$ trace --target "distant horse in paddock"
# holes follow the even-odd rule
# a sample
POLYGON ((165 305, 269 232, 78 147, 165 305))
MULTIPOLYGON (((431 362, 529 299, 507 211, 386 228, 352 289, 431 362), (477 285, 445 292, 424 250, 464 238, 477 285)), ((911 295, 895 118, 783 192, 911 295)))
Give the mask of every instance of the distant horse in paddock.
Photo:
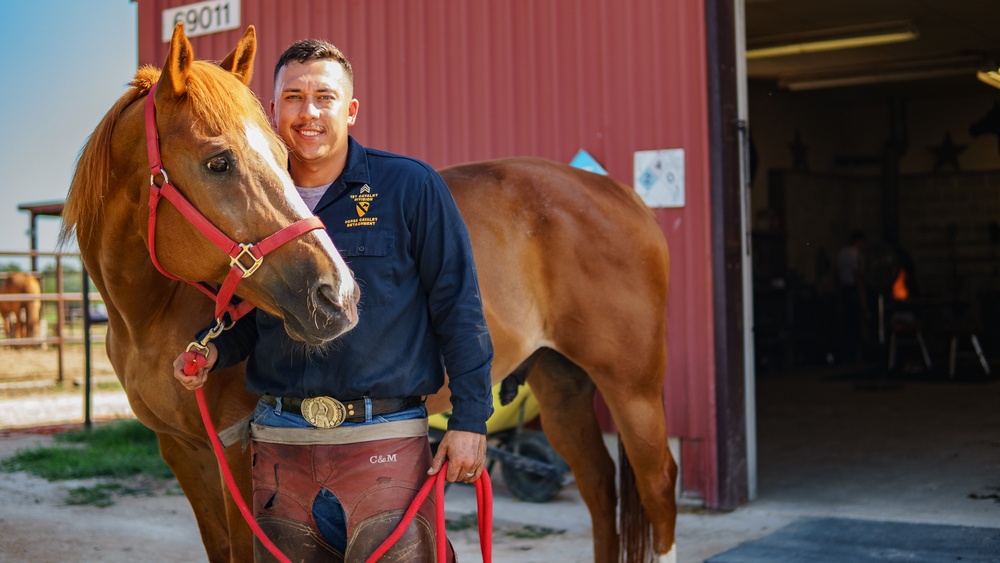
MULTIPOLYGON (((5 333, 8 338, 35 338, 39 337, 41 302, 39 298, 16 301, 0 301, 0 313, 3 317, 5 333)), ((0 294, 7 295, 40 295, 41 287, 37 278, 30 274, 19 272, 10 274, 0 285, 0 294)))

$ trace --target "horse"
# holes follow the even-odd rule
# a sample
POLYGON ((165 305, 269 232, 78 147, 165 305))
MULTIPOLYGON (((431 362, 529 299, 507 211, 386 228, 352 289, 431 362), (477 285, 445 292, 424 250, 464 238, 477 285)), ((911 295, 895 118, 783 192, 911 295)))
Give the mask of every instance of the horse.
MULTIPOLYGON (((41 303, 39 298, 16 301, 0 301, 0 314, 3 318, 5 333, 8 338, 38 338, 41 303)), ((9 295, 40 295, 41 287, 37 278, 29 274, 21 272, 13 272, 0 285, 0 294, 9 295)))
MULTIPOLYGON (((257 45, 254 27, 249 27, 228 56, 218 64, 196 60, 181 23, 174 30, 162 71, 146 65, 137 71, 128 89, 101 120, 80 153, 63 212, 62 245, 75 233, 83 261, 108 310, 107 353, 137 418, 157 434, 161 455, 172 469, 195 514, 209 561, 253 561, 253 537, 224 483, 196 403, 196 395, 181 387, 172 376, 172 362, 197 332, 213 318, 213 305, 198 289, 236 281, 235 295, 282 319, 288 334, 308 346, 323 346, 356 324, 359 290, 351 272, 321 225, 299 198, 286 168, 287 149, 271 128, 262 106, 248 86, 257 45), (306 225, 302 233, 274 248, 264 245, 291 225, 306 225), (230 241, 229 250, 219 249, 219 238, 230 241)), ((216 427, 228 427, 251 412, 258 398, 244 390, 243 365, 214 373, 202 391, 216 427)), ((251 464, 238 445, 225 452, 242 497, 249 498, 251 464)))
MULTIPOLYGON (((595 561, 669 559, 674 552, 676 466, 667 447, 662 388, 666 365, 666 300, 670 262, 665 240, 651 213, 631 189, 611 179, 540 159, 512 159, 451 167, 441 171, 469 227, 487 319, 495 349, 493 380, 529 381, 539 400, 546 434, 571 467, 593 520, 595 561), (616 529, 615 463, 605 448, 592 403, 598 389, 608 404, 622 437, 622 535, 616 529)), ((252 561, 252 539, 221 479, 193 397, 172 378, 171 360, 212 316, 211 304, 185 283, 160 274, 149 249, 169 272, 185 279, 219 283, 227 273, 215 261, 224 258, 169 206, 162 208, 155 245, 143 205, 149 194, 140 101, 156 81, 155 69, 139 69, 131 88, 107 114, 82 152, 64 212, 64 237, 74 226, 85 263, 109 310, 108 352, 138 419, 158 433, 162 455, 170 464, 194 510, 210 561, 252 561)), ((256 45, 251 27, 219 69, 194 59, 189 43, 178 25, 155 95, 165 166, 196 207, 223 230, 253 241, 294 220, 299 206, 283 195, 291 188, 278 163, 288 156, 265 126, 246 89, 256 45), (236 171, 241 178, 219 179, 214 167, 220 154, 248 167, 236 171), (254 154, 252 138, 266 137, 268 149, 254 154), (207 98, 219 107, 212 120, 204 117, 207 98)), ((342 263, 314 233, 280 249, 235 293, 271 313, 285 311, 285 325, 292 337, 303 332, 307 301, 298 296, 316 292, 309 280, 326 279, 326 287, 338 287, 342 263), (300 293, 276 285, 304 283, 300 293)), ((251 412, 258 398, 244 390, 243 365, 210 376, 204 393, 217 428, 227 427, 251 412)), ((250 460, 235 444, 225 451, 242 495, 250 495, 250 460)), ((447 390, 426 401, 431 413, 448 408, 447 390)), ((330 341, 338 331, 301 334, 300 340, 330 341)))
MULTIPOLYGON (((486 317, 495 352, 492 369, 494 384, 510 377, 529 383, 540 404, 543 432, 569 465, 591 515, 595 562, 635 562, 675 560, 674 537, 677 509, 674 491, 678 471, 667 444, 662 386, 667 368, 666 313, 670 269, 667 243, 652 213, 631 188, 608 177, 544 159, 521 157, 457 165, 439 170, 451 191, 469 229, 486 317), (620 434, 621 496, 621 535, 616 529, 617 503, 614 462, 606 449, 593 404, 598 389, 609 408, 620 434)), ((427 399, 431 413, 447 408, 447 391, 427 399)))

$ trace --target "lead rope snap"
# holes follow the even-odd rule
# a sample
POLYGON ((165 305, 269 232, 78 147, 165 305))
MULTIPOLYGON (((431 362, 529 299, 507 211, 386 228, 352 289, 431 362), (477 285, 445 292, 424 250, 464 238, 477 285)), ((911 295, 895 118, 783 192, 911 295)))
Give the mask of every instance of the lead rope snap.
POLYGON ((183 371, 187 375, 195 375, 199 370, 207 365, 207 357, 209 350, 207 346, 210 341, 217 337, 224 331, 232 327, 234 323, 228 326, 221 317, 216 319, 216 325, 199 341, 193 341, 189 343, 185 351, 181 356, 184 363, 183 371))

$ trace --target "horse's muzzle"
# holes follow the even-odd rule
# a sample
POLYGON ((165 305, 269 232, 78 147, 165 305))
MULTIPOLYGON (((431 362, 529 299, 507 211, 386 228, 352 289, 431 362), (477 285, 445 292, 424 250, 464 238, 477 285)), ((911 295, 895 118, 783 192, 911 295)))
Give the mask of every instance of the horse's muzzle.
POLYGON ((354 327, 358 321, 357 303, 360 297, 360 291, 357 284, 351 280, 351 293, 345 295, 330 284, 320 281, 315 284, 310 295, 310 304, 311 326, 316 329, 317 337, 324 342, 333 339, 354 327))

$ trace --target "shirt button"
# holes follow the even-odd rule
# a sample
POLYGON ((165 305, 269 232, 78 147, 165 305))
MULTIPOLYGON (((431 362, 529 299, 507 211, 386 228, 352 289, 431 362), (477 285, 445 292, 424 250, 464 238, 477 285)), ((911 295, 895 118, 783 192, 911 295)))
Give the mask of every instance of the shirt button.
POLYGON ((364 252, 365 248, 365 246, 364 245, 360 245, 358 248, 359 253, 360 252, 364 252))

